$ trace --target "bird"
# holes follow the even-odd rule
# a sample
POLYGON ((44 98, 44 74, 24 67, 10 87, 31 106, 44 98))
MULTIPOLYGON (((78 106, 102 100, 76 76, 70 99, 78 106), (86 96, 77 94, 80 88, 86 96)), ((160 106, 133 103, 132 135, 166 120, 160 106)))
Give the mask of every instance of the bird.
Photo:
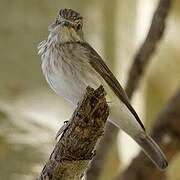
POLYGON ((58 14, 52 24, 50 24, 48 28, 49 34, 46 40, 41 42, 38 47, 38 53, 41 57, 42 65, 42 72, 51 88, 60 96, 64 97, 74 108, 82 97, 87 87, 97 88, 102 84, 107 94, 107 98, 110 102, 110 113, 108 120, 129 135, 142 149, 145 153, 159 169, 164 170, 168 165, 168 163, 165 156, 157 144, 148 134, 144 126, 135 110, 131 104, 126 93, 110 69, 105 63, 101 57, 91 45, 85 40, 83 30, 83 18, 80 13, 68 8, 64 8, 59 10, 58 14))

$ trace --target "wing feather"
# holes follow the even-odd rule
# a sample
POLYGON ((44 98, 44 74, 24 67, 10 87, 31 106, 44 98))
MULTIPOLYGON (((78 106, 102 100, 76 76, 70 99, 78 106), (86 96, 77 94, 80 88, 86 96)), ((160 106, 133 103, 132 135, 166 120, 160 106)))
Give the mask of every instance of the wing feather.
POLYGON ((127 107, 134 116, 137 121, 144 131, 145 131, 145 128, 139 117, 134 109, 131 105, 129 101, 128 97, 124 90, 116 78, 105 63, 95 50, 87 43, 83 42, 77 42, 87 50, 85 51, 89 51, 89 53, 87 53, 89 62, 94 69, 101 75, 106 82, 111 88, 112 90, 116 95, 127 107))

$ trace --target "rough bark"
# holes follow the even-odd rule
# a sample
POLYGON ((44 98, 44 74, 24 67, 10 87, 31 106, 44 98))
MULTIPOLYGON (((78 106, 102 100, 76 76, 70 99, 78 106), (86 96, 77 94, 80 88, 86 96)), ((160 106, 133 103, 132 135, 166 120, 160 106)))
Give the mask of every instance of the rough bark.
MULTIPOLYGON (((171 6, 172 0, 160 0, 156 10, 153 17, 149 31, 145 40, 136 55, 134 59, 133 63, 129 72, 129 75, 125 90, 130 100, 131 99, 132 99, 133 94, 137 88, 144 74, 151 59, 151 57, 157 49, 157 46, 159 42, 162 38, 164 33, 167 16, 169 12, 171 6)), ((91 168, 88 170, 87 175, 87 179, 90 180, 94 178, 96 180, 102 170, 102 165, 105 160, 110 148, 112 144, 116 139, 118 132, 118 131, 117 127, 116 127, 112 125, 108 126, 105 132, 105 136, 102 138, 98 148, 97 149, 97 156, 93 160, 91 163, 91 168)))
POLYGON ((109 108, 105 99, 105 91, 101 85, 97 90, 91 89, 93 88, 88 87, 83 99, 78 105, 72 116, 72 117, 59 140, 50 156, 49 160, 44 167, 38 180, 79 180, 83 175, 90 161, 94 155, 93 151, 97 141, 103 133, 106 121, 109 114, 109 108))
MULTIPOLYGON (((156 121, 157 122, 152 130, 152 137, 158 142, 166 156, 169 162, 176 156, 180 149, 180 140, 179 142, 180 136, 180 88, 177 93, 168 104, 165 108, 160 114, 156 121)), ((134 159, 130 165, 124 172, 120 174, 117 180, 145 180, 143 179, 150 180, 163 180, 167 179, 165 172, 166 171, 159 171, 149 160, 144 154, 143 152, 140 152, 138 156, 134 159)))
POLYGON ((96 155, 91 163, 89 168, 86 173, 86 180, 90 180, 97 179, 99 178, 104 167, 104 163, 106 162, 106 159, 113 143, 115 141, 114 137, 115 138, 118 131, 118 128, 116 127, 112 124, 108 122, 107 123, 107 124, 104 136, 101 138, 100 142, 97 147, 96 155))

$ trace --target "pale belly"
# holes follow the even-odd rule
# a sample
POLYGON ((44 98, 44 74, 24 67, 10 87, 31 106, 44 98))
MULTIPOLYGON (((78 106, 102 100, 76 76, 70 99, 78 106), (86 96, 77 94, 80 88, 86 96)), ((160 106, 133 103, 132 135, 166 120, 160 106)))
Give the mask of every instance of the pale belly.
POLYGON ((90 65, 87 64, 86 68, 81 70, 77 69, 74 67, 66 73, 63 69, 59 69, 59 71, 55 71, 50 73, 44 72, 44 74, 46 78, 47 81, 51 87, 56 93, 64 98, 75 106, 76 106, 83 96, 88 85, 89 86, 95 89, 97 89, 102 84, 106 91, 108 88, 106 84, 99 74, 94 71, 96 70, 91 69, 90 65))

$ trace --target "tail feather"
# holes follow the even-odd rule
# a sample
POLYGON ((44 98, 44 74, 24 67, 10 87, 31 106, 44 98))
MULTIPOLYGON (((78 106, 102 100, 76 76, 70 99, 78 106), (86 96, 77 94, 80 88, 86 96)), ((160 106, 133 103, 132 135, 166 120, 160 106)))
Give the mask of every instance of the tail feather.
POLYGON ((154 141, 145 131, 141 124, 137 121, 135 117, 129 110, 126 106, 126 105, 118 101, 119 102, 114 103, 111 107, 110 115, 109 120, 117 126, 123 130, 139 144, 147 156, 153 161, 155 165, 161 169, 165 169, 168 165, 167 161, 163 153, 159 147, 154 141))
POLYGON ((158 145, 157 145, 151 137, 147 135, 142 135, 139 139, 139 136, 136 140, 136 142, 140 145, 147 156, 153 161, 155 165, 161 169, 165 169, 168 165, 168 163, 165 157, 165 156, 158 145))

